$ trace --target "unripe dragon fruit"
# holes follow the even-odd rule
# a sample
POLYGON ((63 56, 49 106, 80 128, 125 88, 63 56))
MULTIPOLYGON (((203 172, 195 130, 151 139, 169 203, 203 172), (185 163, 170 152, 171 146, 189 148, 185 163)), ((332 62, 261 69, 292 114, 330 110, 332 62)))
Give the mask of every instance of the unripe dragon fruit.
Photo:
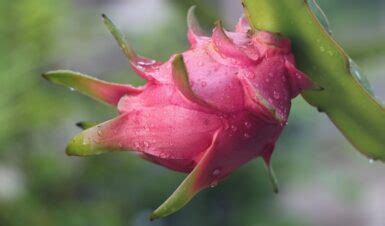
POLYGON ((116 118, 87 129, 72 139, 67 148, 67 154, 82 156, 98 154, 109 151, 120 151, 127 150, 135 152, 145 159, 176 171, 191 173, 168 200, 153 213, 152 218, 162 217, 176 211, 189 201, 199 190, 215 185, 243 164, 257 157, 261 156, 269 167, 274 145, 287 121, 292 99, 305 89, 314 87, 308 77, 296 69, 289 40, 277 34, 252 30, 245 18, 241 18, 234 32, 225 31, 218 21, 211 37, 204 36, 193 17, 193 7, 188 14, 188 39, 192 47, 183 53, 174 55, 166 62, 159 62, 138 56, 124 40, 119 32, 108 18, 104 16, 104 21, 129 59, 132 68, 148 82, 141 87, 104 82, 79 73, 68 71, 54 71, 44 74, 45 78, 56 83, 69 86, 95 98, 118 107, 119 114, 116 118))

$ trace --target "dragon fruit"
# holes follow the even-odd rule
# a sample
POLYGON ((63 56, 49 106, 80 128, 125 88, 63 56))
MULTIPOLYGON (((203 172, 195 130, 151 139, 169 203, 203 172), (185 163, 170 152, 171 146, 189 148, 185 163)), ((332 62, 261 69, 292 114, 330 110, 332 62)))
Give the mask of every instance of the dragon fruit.
POLYGON ((275 143, 287 122, 292 99, 305 89, 315 87, 308 77, 296 68, 289 39, 270 32, 252 30, 246 19, 242 17, 236 26, 235 32, 228 32, 217 22, 211 37, 205 36, 199 27, 193 14, 194 8, 190 8, 188 15, 188 39, 192 47, 185 52, 171 56, 167 62, 161 62, 142 57, 136 54, 130 45, 124 41, 121 34, 107 17, 103 16, 105 23, 123 50, 135 72, 148 82, 140 87, 106 82, 75 72, 62 70, 48 72, 42 76, 55 83, 71 87, 92 97, 117 107, 119 115, 113 119, 85 130, 70 141, 66 150, 68 155, 87 156, 112 151, 131 151, 150 161, 176 171, 190 173, 177 190, 151 215, 152 219, 169 215, 182 207, 199 191, 210 186, 214 186, 243 164, 259 156, 263 158, 271 175, 270 159, 275 143))

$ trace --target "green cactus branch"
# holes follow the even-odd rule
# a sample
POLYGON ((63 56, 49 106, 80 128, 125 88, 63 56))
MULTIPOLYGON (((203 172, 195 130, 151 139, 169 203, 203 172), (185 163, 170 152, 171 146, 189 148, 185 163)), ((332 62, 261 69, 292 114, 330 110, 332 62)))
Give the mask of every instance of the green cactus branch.
POLYGON ((344 135, 360 152, 372 159, 385 160, 385 109, 372 95, 366 79, 357 70, 354 63, 330 35, 327 27, 327 19, 313 0, 243 0, 242 3, 246 14, 255 29, 281 33, 288 37, 292 40, 293 49, 299 68, 310 76, 313 81, 323 87, 324 91, 307 91, 302 94, 306 101, 326 113, 344 135))

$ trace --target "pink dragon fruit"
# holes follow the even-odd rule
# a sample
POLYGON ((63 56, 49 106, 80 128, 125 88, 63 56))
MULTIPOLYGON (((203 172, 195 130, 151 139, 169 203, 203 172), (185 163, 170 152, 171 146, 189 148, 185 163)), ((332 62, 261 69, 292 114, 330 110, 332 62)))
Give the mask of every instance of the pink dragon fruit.
POLYGON ((270 166, 270 159, 275 143, 287 121, 292 99, 305 89, 313 87, 313 83, 296 68, 289 40, 277 34, 252 30, 245 18, 241 18, 234 32, 225 31, 218 21, 211 37, 204 36, 197 24, 191 7, 188 14, 188 39, 192 47, 183 53, 174 55, 166 62, 159 62, 138 56, 124 40, 119 32, 108 18, 104 16, 104 21, 130 61, 132 68, 147 81, 146 85, 139 87, 105 82, 71 71, 54 71, 46 73, 44 77, 53 82, 69 86, 95 98, 118 107, 119 114, 116 118, 87 129, 72 139, 66 150, 69 155, 87 156, 105 152, 127 150, 135 152, 145 159, 176 171, 190 173, 173 195, 153 213, 152 218, 162 217, 174 212, 183 206, 201 189, 215 185, 243 164, 259 156, 263 157, 267 166, 270 166))

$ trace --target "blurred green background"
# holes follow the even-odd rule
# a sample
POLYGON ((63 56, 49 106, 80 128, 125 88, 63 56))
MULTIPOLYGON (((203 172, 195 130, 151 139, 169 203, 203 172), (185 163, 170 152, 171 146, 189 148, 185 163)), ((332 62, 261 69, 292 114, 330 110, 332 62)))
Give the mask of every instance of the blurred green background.
MULTIPOLYGON (((40 77, 40 73, 54 69, 70 69, 84 72, 109 81, 128 82, 138 85, 143 83, 128 66, 125 58, 100 20, 100 13, 106 13, 120 26, 140 54, 164 61, 173 53, 187 49, 185 15, 188 7, 196 3, 198 18, 209 32, 215 19, 222 18, 228 30, 232 27, 241 13, 240 2, 235 0, 109 0, 18 0, 10 1, 0 0, 0 226, 23 226, 28 225, 51 226, 193 226, 198 225, 217 226, 324 226, 328 225, 345 226, 385 226, 385 164, 370 161, 353 149, 324 114, 320 114, 299 97, 294 102, 289 124, 279 142, 273 159, 282 192, 274 196, 261 160, 254 161, 232 174, 230 178, 215 188, 203 191, 187 206, 179 212, 165 219, 153 222, 148 221, 148 214, 171 194, 185 176, 146 162, 128 153, 116 153, 87 158, 67 157, 64 152, 66 142, 80 130, 74 124, 83 120, 103 121, 114 116, 116 111, 68 89, 51 85, 40 77)), ((370 81, 379 100, 385 101, 385 2, 381 0, 321 0, 320 4, 328 16, 336 39, 359 64, 370 81)))

